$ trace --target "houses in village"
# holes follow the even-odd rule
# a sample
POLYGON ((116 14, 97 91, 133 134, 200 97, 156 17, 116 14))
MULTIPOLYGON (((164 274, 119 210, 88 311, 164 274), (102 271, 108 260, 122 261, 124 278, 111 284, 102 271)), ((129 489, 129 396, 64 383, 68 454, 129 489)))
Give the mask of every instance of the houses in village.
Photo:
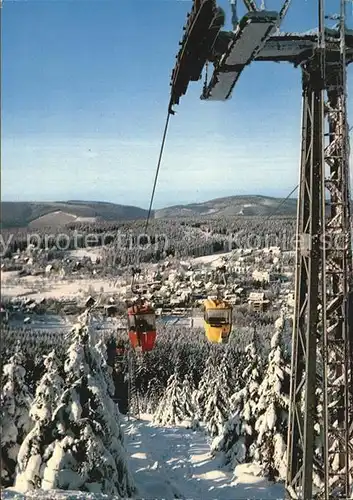
MULTIPOLYGON (((187 310, 199 308, 207 297, 220 295, 234 306, 248 306, 251 311, 264 312, 281 301, 292 308, 293 278, 292 274, 293 264, 286 252, 282 252, 277 246, 267 249, 242 249, 220 255, 215 255, 182 261, 177 259, 168 260, 155 264, 144 264, 135 286, 151 303, 154 308, 161 313, 177 312, 181 315, 187 310)), ((131 268, 116 269, 116 284, 110 291, 91 293, 82 302, 82 298, 72 299, 69 309, 74 312, 85 307, 94 307, 100 310, 104 316, 113 317, 122 314, 126 301, 133 298, 131 291, 131 268)), ((19 272, 30 269, 43 273, 48 279, 64 271, 63 279, 85 270, 91 275, 93 289, 95 281, 95 272, 100 266, 99 259, 93 262, 86 257, 72 259, 67 257, 49 263, 28 252, 23 252, 7 262, 7 267, 16 266, 19 272)), ((34 301, 28 303, 23 299, 23 309, 29 313, 45 306, 34 301)), ((6 307, 1 316, 6 317, 6 307)))

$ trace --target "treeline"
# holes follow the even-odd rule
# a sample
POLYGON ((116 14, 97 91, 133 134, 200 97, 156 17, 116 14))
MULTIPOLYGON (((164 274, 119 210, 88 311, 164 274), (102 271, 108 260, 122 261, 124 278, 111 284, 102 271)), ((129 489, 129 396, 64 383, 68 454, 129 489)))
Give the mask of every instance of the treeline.
POLYGON ((41 249, 52 252, 58 249, 62 251, 91 247, 104 247, 106 264, 130 265, 138 259, 143 262, 156 262, 169 256, 181 257, 194 257, 229 251, 238 248, 261 248, 278 245, 282 250, 294 250, 295 219, 286 217, 266 219, 259 217, 239 217, 204 219, 156 219, 151 221, 145 234, 145 221, 141 220, 116 223, 74 224, 53 228, 48 227, 34 233, 29 229, 3 230, 3 257, 10 257, 15 253, 24 251, 30 243, 41 249))

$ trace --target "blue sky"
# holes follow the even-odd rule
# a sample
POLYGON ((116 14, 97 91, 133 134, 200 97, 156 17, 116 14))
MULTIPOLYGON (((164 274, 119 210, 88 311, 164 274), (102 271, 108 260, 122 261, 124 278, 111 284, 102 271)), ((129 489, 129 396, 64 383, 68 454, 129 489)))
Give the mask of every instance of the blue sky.
MULTIPOLYGON (((72 199, 101 200, 147 207, 152 187, 170 92, 169 82, 190 1, 158 0, 2 0, 2 200, 63 200, 72 199)), ((197 202, 216 197, 237 194, 262 194, 286 196, 298 182, 301 99, 301 76, 299 71, 286 64, 255 63, 245 70, 229 102, 206 102, 199 99, 203 82, 192 83, 171 121, 154 204, 155 208, 178 203, 197 202)), ((305 31, 316 26, 316 0, 294 0, 282 28, 289 31, 305 31)), ((228 0, 218 0, 227 13, 227 29, 230 29, 230 12, 228 0)), ((281 4, 281 0, 266 0, 267 9, 277 9, 281 4)), ((338 10, 339 0, 326 0, 333 12, 338 10)), ((349 91, 352 87, 352 67, 349 71, 349 91)), ((349 24, 353 25, 352 10, 349 6, 349 24)), ((353 111, 351 97, 348 110, 353 111)), ((245 13, 241 4, 240 14, 245 13)))

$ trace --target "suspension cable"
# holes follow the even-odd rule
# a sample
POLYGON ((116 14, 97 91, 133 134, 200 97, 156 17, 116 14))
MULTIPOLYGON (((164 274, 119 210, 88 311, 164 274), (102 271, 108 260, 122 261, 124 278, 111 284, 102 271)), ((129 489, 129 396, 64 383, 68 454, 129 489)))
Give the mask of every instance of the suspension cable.
MULTIPOLYGON (((168 129, 170 116, 174 114, 174 111, 172 110, 171 101, 168 107, 168 112, 166 120, 165 125, 159 156, 155 176, 154 181, 149 207, 148 214, 146 219, 144 231, 145 235, 147 235, 147 231, 152 211, 153 202, 159 174, 162 159, 165 143, 167 133, 168 129)), ((133 269, 133 274, 131 284, 131 290, 133 293, 133 289, 135 281, 135 272, 133 269)), ((139 262, 139 258, 137 255, 137 259, 139 262)))
POLYGON ((279 14, 279 28, 291 4, 291 0, 285 0, 284 4, 283 5, 279 14))
POLYGON ((154 181, 151 197, 150 202, 148 213, 145 226, 145 232, 146 234, 147 230, 152 210, 152 208, 155 192, 162 159, 164 148, 167 132, 169 124, 169 120, 172 113, 171 111, 171 107, 169 105, 168 110, 165 126, 162 141, 157 166, 154 181))
POLYGON ((299 187, 299 183, 298 185, 296 185, 294 189, 288 194, 286 198, 282 199, 282 200, 273 211, 265 220, 264 222, 266 222, 274 216, 283 205, 298 188, 299 187))

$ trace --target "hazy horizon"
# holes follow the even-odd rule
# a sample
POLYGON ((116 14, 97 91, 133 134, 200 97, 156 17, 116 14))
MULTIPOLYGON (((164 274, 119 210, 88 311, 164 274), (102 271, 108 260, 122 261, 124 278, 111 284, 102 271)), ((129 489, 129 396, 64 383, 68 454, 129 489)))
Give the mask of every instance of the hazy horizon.
MULTIPOLYGON (((152 210, 156 210, 168 207, 182 205, 187 205, 210 202, 219 199, 230 197, 262 197, 278 199, 280 200, 288 197, 289 193, 281 195, 258 193, 239 193, 237 194, 226 194, 218 196, 213 196, 206 198, 198 199, 195 201, 191 201, 172 202, 158 206, 157 204, 153 204, 152 210)), ((2 197, 1 202, 18 203, 65 203, 69 202, 72 203, 76 202, 83 203, 81 202, 92 203, 110 203, 119 205, 132 206, 148 210, 149 206, 137 205, 129 203, 120 203, 119 201, 115 201, 104 199, 83 199, 85 198, 77 199, 26 199, 3 199, 2 197)), ((293 193, 289 199, 297 199, 296 193, 293 193)))

